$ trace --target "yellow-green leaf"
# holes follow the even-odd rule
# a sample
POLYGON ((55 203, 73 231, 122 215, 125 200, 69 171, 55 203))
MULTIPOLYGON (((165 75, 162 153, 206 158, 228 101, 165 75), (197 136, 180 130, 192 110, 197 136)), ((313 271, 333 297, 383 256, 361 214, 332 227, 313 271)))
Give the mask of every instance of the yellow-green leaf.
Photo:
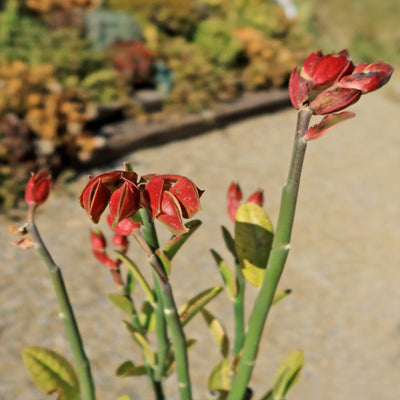
POLYGON ((128 395, 125 395, 120 397, 116 400, 130 400, 130 397, 128 395))
POLYGON ((147 332, 151 332, 155 330, 156 326, 156 320, 154 311, 154 307, 147 301, 145 301, 142 306, 142 309, 138 316, 139 316, 139 320, 141 325, 147 332))
POLYGON ((273 395, 273 400, 284 400, 288 391, 292 388, 297 381, 298 381, 303 364, 303 352, 300 350, 295 350, 288 355, 281 364, 276 372, 274 380, 273 395))
POLYGON ((158 258, 162 265, 167 276, 169 276, 171 272, 171 266, 170 259, 169 259, 164 252, 159 249, 155 251, 157 252, 156 253, 158 257, 158 258))
POLYGON ((204 308, 201 312, 209 328, 214 339, 217 344, 220 351, 223 357, 227 357, 229 352, 229 339, 225 329, 222 325, 216 318, 216 317, 206 310, 204 308))
POLYGON ((155 366, 155 361, 156 363, 154 352, 153 352, 149 343, 145 337, 130 323, 126 321, 122 321, 123 324, 128 330, 131 334, 135 341, 138 343, 142 350, 143 355, 147 363, 152 366, 155 366))
POLYGON ((216 365, 213 369, 209 377, 208 386, 208 390, 219 390, 230 391, 231 387, 231 374, 230 363, 229 359, 224 359, 219 362, 216 365))
POLYGON ((119 294, 108 294, 107 296, 110 301, 121 310, 127 314, 132 316, 133 310, 133 306, 131 300, 126 296, 119 294))
MULTIPOLYGON (((169 351, 165 362, 164 375, 166 377, 167 377, 173 372, 175 365, 175 355, 173 347, 171 347, 169 351)), ((197 341, 194 339, 187 339, 186 342, 186 346, 187 350, 188 350, 195 345, 197 341)))
POLYGON ((275 293, 272 305, 274 305, 290 294, 292 290, 290 289, 287 289, 283 290, 279 290, 275 293))
POLYGON ((184 326, 207 304, 214 298, 222 291, 222 286, 217 286, 205 290, 192 298, 180 308, 179 313, 182 325, 184 326))
POLYGON ((201 225, 201 220, 191 220, 185 224, 185 227, 189 229, 189 231, 182 234, 176 236, 174 235, 163 249, 163 253, 167 256, 167 258, 171 261, 178 251, 182 246, 189 238, 201 225))
POLYGON ((228 265, 217 252, 212 249, 211 248, 211 252, 217 264, 220 273, 224 282, 226 289, 228 295, 231 300, 234 301, 237 293, 237 286, 236 279, 233 273, 228 265))
POLYGON ((23 360, 30 373, 33 380, 37 387, 47 394, 57 392, 59 396, 59 400, 80 400, 79 385, 79 380, 73 366, 61 355, 51 350, 37 346, 24 348, 23 355, 23 360))
POLYGON ((120 377, 139 376, 146 375, 147 373, 147 367, 143 365, 136 366, 132 361, 125 361, 117 368, 116 375, 120 377))
POLYGON ((273 240, 273 228, 268 216, 261 207, 254 203, 247 203, 240 206, 236 214, 235 229, 235 244, 237 256, 245 278, 253 285, 257 287, 261 285, 264 275, 273 240))

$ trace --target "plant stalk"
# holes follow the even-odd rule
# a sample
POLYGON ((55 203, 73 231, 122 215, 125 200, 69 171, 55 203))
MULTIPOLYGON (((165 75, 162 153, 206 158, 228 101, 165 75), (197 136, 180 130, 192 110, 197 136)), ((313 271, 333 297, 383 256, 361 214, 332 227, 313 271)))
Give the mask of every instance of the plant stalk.
POLYGON ((242 350, 245 338, 245 319, 244 308, 245 286, 245 280, 239 264, 237 260, 235 260, 235 268, 237 289, 237 293, 235 297, 233 306, 234 306, 235 335, 234 341, 233 352, 233 356, 236 357, 240 352, 242 350))
POLYGON ((33 240, 36 249, 44 261, 48 269, 56 295, 60 310, 60 316, 63 322, 72 351, 80 383, 80 389, 83 400, 95 400, 95 390, 91 373, 90 364, 86 355, 75 316, 68 295, 60 268, 54 261, 42 239, 34 221, 34 217, 35 207, 30 207, 28 220, 29 224, 27 228, 33 240))
POLYGON ((248 386, 255 363, 263 331, 274 297, 277 287, 285 265, 290 247, 290 242, 302 169, 306 148, 306 142, 303 138, 307 130, 312 113, 310 109, 306 108, 299 111, 296 129, 293 151, 287 180, 283 188, 282 193, 280 209, 276 231, 268 264, 261 288, 257 297, 250 317, 248 329, 241 358, 236 376, 227 400, 243 400, 248 386))

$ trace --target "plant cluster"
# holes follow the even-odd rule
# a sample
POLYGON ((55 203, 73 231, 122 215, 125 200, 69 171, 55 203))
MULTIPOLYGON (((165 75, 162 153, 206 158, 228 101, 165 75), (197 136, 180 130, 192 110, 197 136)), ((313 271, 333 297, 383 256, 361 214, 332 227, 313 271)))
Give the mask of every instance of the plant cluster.
MULTIPOLYGON (((364 95, 378 89, 387 83, 394 68, 383 62, 354 65, 347 51, 324 55, 321 51, 312 52, 300 68, 294 68, 289 81, 289 93, 292 104, 298 111, 293 150, 287 179, 283 187, 278 219, 275 228, 263 207, 263 193, 259 190, 252 194, 246 202, 242 202, 242 192, 238 184, 232 183, 227 192, 227 209, 234 226, 234 233, 222 226, 223 239, 232 257, 233 269, 215 250, 211 250, 224 286, 214 286, 192 296, 182 307, 177 308, 170 280, 174 256, 201 225, 200 221, 192 219, 201 208, 200 200, 203 193, 190 178, 178 175, 152 173, 139 176, 128 163, 124 169, 105 172, 89 179, 80 196, 79 203, 95 225, 105 216, 113 235, 114 252, 111 257, 104 234, 98 229, 93 229, 90 234, 92 251, 97 260, 108 268, 114 281, 120 292, 109 295, 110 301, 125 314, 124 326, 140 348, 142 355, 141 362, 126 360, 117 368, 117 375, 123 377, 147 375, 156 400, 165 400, 163 384, 171 373, 176 372, 180 400, 192 400, 192 394, 188 350, 196 341, 186 337, 184 328, 196 314, 202 315, 220 351, 221 360, 211 367, 207 387, 207 399, 234 400, 251 400, 254 395, 250 383, 265 325, 271 308, 289 294, 291 290, 277 290, 288 257, 303 164, 308 142, 318 138, 340 123, 355 116, 352 112, 342 110, 355 103, 364 95), (229 334, 221 323, 206 307, 224 288, 231 302, 234 316, 234 330, 229 334), (147 257, 153 280, 146 279, 141 269, 127 254, 130 239, 136 240, 147 257), (247 283, 259 289, 249 316, 245 316, 245 299, 248 288, 247 283), (173 235, 165 244, 160 242, 155 222, 162 222, 173 235), (317 124, 310 126, 311 116, 324 116, 317 124), (233 347, 229 345, 233 335, 233 347)), ((36 385, 47 394, 57 392, 60 397, 70 400, 95 400, 96 394, 91 369, 60 268, 55 262, 40 235, 35 220, 37 208, 45 203, 51 191, 51 176, 43 170, 31 176, 25 188, 25 199, 28 206, 27 223, 21 227, 12 229, 18 234, 31 236, 22 238, 15 243, 25 249, 34 245, 47 265, 57 297, 62 318, 74 359, 74 365, 53 350, 37 346, 24 349, 23 359, 36 385)), ((284 360, 276 372, 271 389, 262 394, 261 400, 285 400, 289 391, 298 380, 303 366, 303 352, 295 349, 284 360)), ((127 395, 118 400, 130 400, 127 395)))

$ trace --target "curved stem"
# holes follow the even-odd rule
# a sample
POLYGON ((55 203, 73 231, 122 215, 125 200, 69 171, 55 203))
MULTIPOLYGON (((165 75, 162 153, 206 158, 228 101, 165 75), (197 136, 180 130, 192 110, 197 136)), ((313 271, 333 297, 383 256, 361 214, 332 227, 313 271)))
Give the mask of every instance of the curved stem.
POLYGON ((72 351, 79 378, 81 394, 84 400, 95 400, 95 391, 91 371, 90 364, 85 353, 83 344, 79 330, 64 282, 60 267, 54 261, 43 241, 40 235, 34 220, 34 207, 30 207, 29 214, 29 225, 27 228, 32 237, 36 249, 44 261, 48 269, 56 295, 60 310, 60 316, 63 322, 72 351))
POLYGON ((236 377, 227 400, 243 400, 246 390, 248 386, 255 363, 263 330, 273 301, 274 295, 285 265, 290 247, 290 241, 294 219, 301 174, 306 148, 306 142, 303 138, 308 127, 312 112, 308 109, 304 109, 299 112, 298 116, 295 139, 288 177, 282 191, 280 210, 276 231, 268 264, 261 288, 256 300, 250 317, 248 331, 246 337, 242 355, 236 377))

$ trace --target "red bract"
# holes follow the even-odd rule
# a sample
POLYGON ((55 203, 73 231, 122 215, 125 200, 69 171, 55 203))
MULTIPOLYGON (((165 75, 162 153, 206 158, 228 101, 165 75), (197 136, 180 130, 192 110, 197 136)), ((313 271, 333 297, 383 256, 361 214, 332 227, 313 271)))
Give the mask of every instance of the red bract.
POLYGON ((263 206, 264 200, 263 192, 262 190, 258 190, 252 194, 248 199, 247 201, 250 202, 254 203, 260 206, 261 207, 263 206))
POLYGON ((119 222, 123 220, 131 217, 139 210, 140 206, 140 194, 139 190, 135 184, 130 181, 125 181, 120 188, 115 191, 111 196, 109 202, 109 209, 112 223, 112 227, 116 227, 119 222))
POLYGON ((149 210, 153 219, 156 218, 167 225, 168 228, 175 234, 180 234, 186 232, 187 230, 183 223, 183 218, 191 218, 201 209, 200 202, 200 198, 203 192, 192 181, 185 177, 178 175, 156 175, 152 174, 143 176, 141 181, 144 186, 142 197, 142 205, 149 210))
POLYGON ((79 198, 81 206, 85 209, 87 213, 94 223, 98 223, 101 216, 108 204, 113 193, 121 187, 126 182, 136 183, 137 179, 137 174, 133 172, 121 171, 111 171, 92 178, 83 190, 79 198))
POLYGON ((354 65, 348 57, 348 50, 343 50, 336 54, 334 53, 324 56, 321 50, 312 53, 305 61, 301 70, 300 75, 310 83, 312 90, 320 90, 330 86, 344 75, 349 74, 353 71, 354 65))
POLYGON ((344 88, 355 89, 359 90, 364 94, 376 90, 382 86, 387 83, 391 76, 394 69, 393 67, 383 62, 376 62, 371 64, 362 64, 358 65, 351 75, 348 75, 342 78, 339 83, 340 87, 344 88))
POLYGON ((44 203, 47 199, 49 195, 51 187, 51 177, 46 171, 42 170, 36 174, 32 174, 27 184, 25 192, 25 199, 28 204, 32 204, 39 205, 44 203))

